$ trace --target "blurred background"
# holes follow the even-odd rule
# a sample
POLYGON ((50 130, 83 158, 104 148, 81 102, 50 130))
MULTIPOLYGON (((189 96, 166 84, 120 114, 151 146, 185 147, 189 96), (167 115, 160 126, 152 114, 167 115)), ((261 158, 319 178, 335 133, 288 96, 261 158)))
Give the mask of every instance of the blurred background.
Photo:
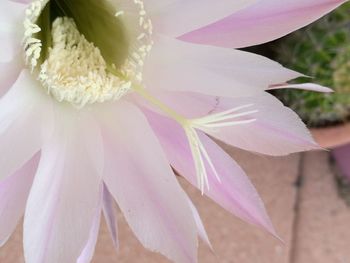
MULTIPOLYGON (((215 252, 200 242, 199 263, 220 262, 257 263, 350 263, 350 257, 350 81, 350 4, 346 4, 331 14, 319 21, 282 39, 263 45, 251 48, 247 51, 258 53, 280 62, 286 66, 313 77, 310 81, 335 89, 335 94, 320 94, 311 92, 292 90, 283 90, 273 93, 285 104, 297 112, 309 127, 318 142, 330 151, 324 151, 296 154, 288 157, 276 158, 258 156, 223 145, 224 149, 243 166, 264 200, 273 222, 284 243, 283 243, 260 230, 240 221, 199 193, 180 178, 181 183, 193 199, 198 208, 208 232, 215 252)), ((159 263, 168 261, 161 256, 147 251, 143 249, 119 213, 119 237, 121 241, 118 254, 113 246, 105 225, 103 224, 94 260, 95 263, 123 262, 152 262, 159 263)), ((21 231, 20 227, 5 248, 0 250, 0 263, 23 263, 21 231)))

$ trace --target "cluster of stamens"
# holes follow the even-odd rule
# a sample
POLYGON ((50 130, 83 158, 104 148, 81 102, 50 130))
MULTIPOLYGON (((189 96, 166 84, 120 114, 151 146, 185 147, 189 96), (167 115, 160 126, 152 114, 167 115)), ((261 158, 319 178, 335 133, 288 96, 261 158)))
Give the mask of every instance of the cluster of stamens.
POLYGON ((40 39, 39 39, 34 36, 42 30, 36 23, 41 14, 42 11, 49 0, 38 0, 32 2, 26 10, 24 22, 24 37, 23 41, 25 52, 26 63, 31 66, 32 69, 36 67, 38 63, 38 59, 40 58, 43 44, 40 39))
MULTIPOLYGON (((142 82, 142 70, 144 65, 144 61, 151 51, 153 45, 152 36, 153 32, 153 28, 152 21, 148 18, 143 1, 141 0, 133 0, 134 4, 138 7, 139 13, 138 12, 139 17, 138 19, 139 33, 137 37, 138 45, 131 54, 130 59, 126 63, 126 70, 127 70, 126 74, 134 74, 135 72, 139 72, 136 75, 136 79, 138 82, 142 82)), ((116 15, 117 16, 124 13, 124 11, 118 11, 116 15)))
MULTIPOLYGON (((56 18, 52 25, 51 34, 52 39, 47 56, 42 64, 38 66, 38 61, 41 56, 43 42, 35 35, 41 31, 41 29, 37 22, 48 0, 38 0, 31 3, 26 11, 26 17, 24 23, 25 30, 24 45, 27 64, 32 68, 32 70, 37 72, 38 78, 49 93, 59 101, 66 101, 78 107, 82 107, 93 103, 119 99, 130 91, 134 83, 141 84, 144 61, 152 49, 152 24, 146 13, 143 2, 139 0, 134 0, 139 17, 137 32, 140 32, 133 41, 130 53, 122 65, 117 68, 114 64, 108 66, 100 51, 93 43, 88 41, 79 31, 75 23, 73 18, 63 17, 56 18)), ((115 13, 116 20, 122 18, 125 14, 124 10, 120 10, 115 13)))

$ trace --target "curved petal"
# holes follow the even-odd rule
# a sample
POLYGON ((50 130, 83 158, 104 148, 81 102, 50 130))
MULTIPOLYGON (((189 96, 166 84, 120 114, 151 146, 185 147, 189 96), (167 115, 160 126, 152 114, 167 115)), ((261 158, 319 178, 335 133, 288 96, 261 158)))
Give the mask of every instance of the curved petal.
POLYGON ((255 4, 224 19, 208 26, 189 33, 179 39, 202 44, 209 44, 219 46, 235 48, 241 48, 255 45, 271 41, 288 34, 318 19, 346 1, 346 0, 260 0, 255 4))
POLYGON ((103 194, 103 212, 109 232, 110 232, 112 240, 114 245, 117 250, 119 249, 118 230, 117 223, 116 212, 113 206, 114 200, 112 196, 107 188, 105 184, 104 183, 103 194))
POLYGON ((106 185, 117 202, 131 228, 142 244, 147 248, 153 251, 159 252, 175 262, 182 263, 188 263, 197 262, 197 238, 196 227, 188 202, 167 161, 157 140, 141 112, 134 105, 119 101, 114 107, 110 107, 105 111, 100 112, 103 128, 103 134, 105 141, 105 173, 104 178, 106 185))
POLYGON ((30 160, 22 167, 11 176, 0 182, 0 247, 4 244, 13 232, 15 229, 21 217, 23 216, 27 200, 29 193, 37 167, 39 159, 40 154, 38 154, 30 160))
POLYGON ((30 159, 34 154, 40 150, 44 139, 48 137, 52 130, 52 110, 50 100, 28 71, 24 69, 16 82, 9 92, 0 99, 0 152, 2 156, 0 159, 0 179, 4 178, 14 172, 30 159))
MULTIPOLYGON (((262 227, 274 235, 276 234, 262 202, 258 194, 246 175, 233 159, 211 140, 206 136, 200 133, 200 138, 209 155, 214 166, 222 182, 219 182, 209 165, 206 166, 208 175, 210 190, 205 189, 205 194, 227 210, 243 220, 258 226, 262 227)), ((185 134, 180 126, 176 122, 151 112, 152 111, 145 111, 147 117, 151 125, 159 138, 169 160, 174 169, 187 179, 190 183, 197 187, 196 173, 190 149, 185 134)))
POLYGON ((208 95, 233 97, 251 95, 266 89, 272 84, 282 83, 300 76, 300 74, 282 67, 281 65, 264 57, 243 51, 192 44, 164 37, 156 40, 151 54, 145 64, 144 78, 146 86, 151 89, 163 89, 175 91, 189 91, 203 93, 208 95))
POLYGON ((77 263, 90 263, 93 257, 98 237, 100 227, 101 213, 103 198, 102 193, 103 195, 103 188, 102 185, 100 191, 101 193, 99 203, 95 212, 95 214, 92 225, 90 231, 90 233, 88 241, 85 246, 82 252, 77 261, 77 263))
POLYGON ((62 105, 61 109, 56 109, 57 113, 56 120, 57 126, 51 139, 46 142, 42 149, 42 155, 28 201, 25 214, 24 227, 24 243, 25 259, 27 263, 51 263, 76 262, 88 241, 91 227, 93 223, 100 198, 100 191, 102 184, 103 155, 100 132, 94 121, 85 116, 84 111, 79 112, 67 105, 62 105))
POLYGON ((171 36, 179 36, 183 34, 210 24, 219 20, 235 12, 256 2, 256 0, 222 0, 218 1, 214 0, 161 0, 163 1, 155 0, 144 0, 146 8, 151 17, 153 25, 156 31, 171 36))

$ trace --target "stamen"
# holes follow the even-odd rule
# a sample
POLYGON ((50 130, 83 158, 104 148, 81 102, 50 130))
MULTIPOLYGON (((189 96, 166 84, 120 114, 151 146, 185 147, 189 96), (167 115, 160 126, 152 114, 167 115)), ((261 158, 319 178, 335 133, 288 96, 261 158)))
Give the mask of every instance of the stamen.
POLYGON ((33 36, 42 31, 41 29, 36 23, 42 11, 49 0, 38 0, 32 2, 28 7, 25 12, 25 18, 23 23, 24 25, 24 34, 23 43, 25 52, 26 62, 28 64, 31 66, 32 70, 36 67, 41 54, 42 48, 42 44, 40 39, 33 36))

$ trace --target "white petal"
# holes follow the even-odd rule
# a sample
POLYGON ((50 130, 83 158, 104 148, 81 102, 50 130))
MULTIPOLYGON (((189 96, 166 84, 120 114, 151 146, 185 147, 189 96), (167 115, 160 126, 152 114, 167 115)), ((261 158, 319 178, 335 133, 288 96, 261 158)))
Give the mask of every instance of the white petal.
POLYGON ((21 217, 23 216, 27 200, 32 183, 38 163, 40 154, 38 154, 30 160, 22 167, 12 175, 4 180, 0 182, 0 246, 4 244, 10 236, 15 229, 21 217))
POLYGON ((27 204, 24 223, 24 242, 25 258, 27 263, 49 263, 76 262, 89 238, 90 230, 94 220, 100 197, 100 192, 102 181, 101 174, 103 166, 103 160, 101 140, 99 130, 93 121, 86 116, 82 111, 78 113, 68 105, 66 109, 56 109, 56 127, 55 132, 51 139, 46 142, 42 150, 42 156, 27 204))
POLYGON ((219 0, 221 1, 213 0, 161 0, 163 1, 155 0, 145 0, 145 5, 151 16, 156 31, 172 36, 179 36, 183 34, 202 27, 217 21, 257 1, 255 0, 219 0))
POLYGON ((32 157, 35 153, 39 151, 45 138, 49 136, 52 130, 52 110, 49 97, 44 92, 28 71, 24 70, 17 81, 7 94, 0 99, 0 152, 2 156, 0 159, 0 179, 10 175, 32 157))
POLYGON ((266 89, 273 84, 283 83, 289 80, 300 76, 299 73, 286 69, 279 64, 264 57, 250 53, 238 50, 205 46, 188 43, 173 39, 163 37, 156 39, 154 47, 145 65, 144 77, 146 86, 151 89, 163 89, 175 91, 188 91, 217 96, 223 96, 234 97, 251 95, 266 89))
POLYGON ((178 183, 166 159, 156 138, 152 132, 144 116, 136 107, 126 103, 119 102, 113 110, 109 109, 100 113, 104 123, 103 134, 105 141, 105 154, 106 166, 104 179, 108 188, 116 200, 131 228, 143 245, 150 250, 161 253, 175 262, 182 263, 189 263, 196 262, 197 251, 197 241, 196 226, 191 214, 191 210, 185 195, 178 183))

